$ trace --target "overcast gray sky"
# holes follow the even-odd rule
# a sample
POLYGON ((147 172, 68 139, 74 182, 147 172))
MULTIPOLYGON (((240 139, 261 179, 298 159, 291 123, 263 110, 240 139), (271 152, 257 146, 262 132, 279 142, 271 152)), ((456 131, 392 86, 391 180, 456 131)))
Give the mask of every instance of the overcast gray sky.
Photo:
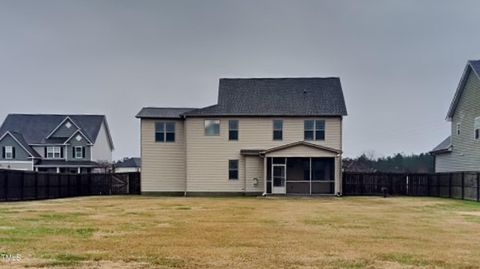
POLYGON ((116 148, 114 158, 139 155, 139 121, 133 117, 144 106, 185 106, 200 107, 215 104, 219 77, 257 77, 340 76, 349 114, 344 121, 344 150, 347 157, 373 150, 378 156, 396 152, 415 153, 428 151, 449 134, 449 125, 444 118, 467 59, 480 59, 480 36, 478 32, 480 1, 383 1, 258 1, 126 1, 114 0, 42 1, 0 0, 0 88, 1 92, 0 119, 11 113, 95 113, 107 115, 116 148))

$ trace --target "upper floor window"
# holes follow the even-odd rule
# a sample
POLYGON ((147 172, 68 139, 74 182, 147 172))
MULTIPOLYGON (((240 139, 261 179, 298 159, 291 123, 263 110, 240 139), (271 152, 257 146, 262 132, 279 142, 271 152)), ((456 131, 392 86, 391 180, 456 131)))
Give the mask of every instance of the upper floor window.
POLYGON ((4 149, 4 158, 7 159, 14 159, 14 147, 10 146, 5 146, 4 149))
POLYGON ((457 123, 456 127, 456 131, 457 135, 460 135, 461 133, 461 124, 459 123, 457 123))
POLYGON ((175 142, 175 122, 156 122, 155 125, 155 141, 158 142, 175 142))
POLYGON ((305 120, 304 123, 304 139, 307 140, 324 140, 325 138, 325 121, 323 120, 305 120))
POLYGON ((238 160, 229 160, 229 180, 234 180, 238 179, 238 160))
POLYGON ((474 123, 474 136, 476 140, 480 140, 480 117, 476 117, 474 123))
POLYGON ((55 147, 51 146, 53 147, 47 147, 46 150, 46 158, 62 158, 61 153, 61 147, 55 147))
POLYGON ((205 131, 205 135, 208 136, 219 136, 220 134, 220 120, 205 120, 204 123, 205 131))
POLYGON ((74 153, 73 151, 74 158, 79 159, 85 158, 85 148, 81 146, 77 146, 75 147, 74 148, 74 153))
POLYGON ((229 140, 238 140, 238 136, 239 122, 238 120, 229 120, 229 140))
POLYGON ((273 120, 273 140, 282 140, 283 138, 283 120, 273 120))

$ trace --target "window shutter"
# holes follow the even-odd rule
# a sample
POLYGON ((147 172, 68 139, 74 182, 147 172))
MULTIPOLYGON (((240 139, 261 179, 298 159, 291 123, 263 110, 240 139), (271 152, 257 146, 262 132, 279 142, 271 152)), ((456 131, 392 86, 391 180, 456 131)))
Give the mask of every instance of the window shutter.
POLYGON ((74 146, 73 148, 72 146, 72 158, 75 158, 75 151, 76 151, 74 146))
POLYGON ((15 159, 15 147, 12 147, 12 159, 15 159))
POLYGON ((85 148, 86 147, 82 147, 82 156, 84 159, 86 155, 85 148))
POLYGON ((44 150, 44 157, 47 158, 47 147, 45 147, 44 150))
POLYGON ((64 158, 64 149, 65 148, 61 147, 60 152, 60 157, 63 158, 64 158))
POLYGON ((2 147, 2 158, 5 159, 5 147, 2 147))

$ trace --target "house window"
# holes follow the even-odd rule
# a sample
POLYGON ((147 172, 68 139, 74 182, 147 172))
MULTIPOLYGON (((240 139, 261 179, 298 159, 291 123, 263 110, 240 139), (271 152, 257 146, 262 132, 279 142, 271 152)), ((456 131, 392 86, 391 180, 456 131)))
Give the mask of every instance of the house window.
POLYGON ((457 135, 460 135, 461 133, 461 124, 459 123, 457 123, 457 124, 456 128, 457 127, 456 131, 457 135))
POLYGON ((80 146, 78 146, 74 148, 74 158, 79 159, 85 158, 84 157, 84 147, 80 146))
POLYGON ((283 120, 273 120, 273 140, 282 140, 283 138, 283 120))
POLYGON ((239 121, 237 120, 229 120, 229 140, 238 140, 238 135, 239 121))
POLYGON ((229 160, 229 180, 237 180, 238 178, 238 160, 229 160))
POLYGON ((61 148, 59 147, 47 147, 46 152, 47 152, 46 157, 47 158, 54 158, 56 159, 61 158, 61 148))
POLYGON ((14 147, 10 146, 6 146, 5 149, 4 158, 7 159, 13 159, 14 157, 14 147))
POLYGON ((205 135, 208 136, 219 136, 220 134, 220 120, 205 120, 204 124, 205 128, 205 135))
POLYGON ((175 142, 175 122, 156 122, 155 125, 155 141, 158 142, 175 142))
POLYGON ((325 121, 323 120, 305 120, 304 123, 304 139, 307 140, 324 140, 325 138, 325 121))
POLYGON ((474 136, 476 140, 480 140, 480 117, 476 117, 474 123, 474 136))

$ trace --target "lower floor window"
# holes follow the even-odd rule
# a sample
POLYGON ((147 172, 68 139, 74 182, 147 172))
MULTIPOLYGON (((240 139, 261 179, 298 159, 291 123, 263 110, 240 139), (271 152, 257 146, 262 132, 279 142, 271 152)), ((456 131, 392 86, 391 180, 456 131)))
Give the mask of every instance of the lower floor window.
POLYGON ((229 160, 229 180, 237 180, 238 178, 238 160, 229 160))

